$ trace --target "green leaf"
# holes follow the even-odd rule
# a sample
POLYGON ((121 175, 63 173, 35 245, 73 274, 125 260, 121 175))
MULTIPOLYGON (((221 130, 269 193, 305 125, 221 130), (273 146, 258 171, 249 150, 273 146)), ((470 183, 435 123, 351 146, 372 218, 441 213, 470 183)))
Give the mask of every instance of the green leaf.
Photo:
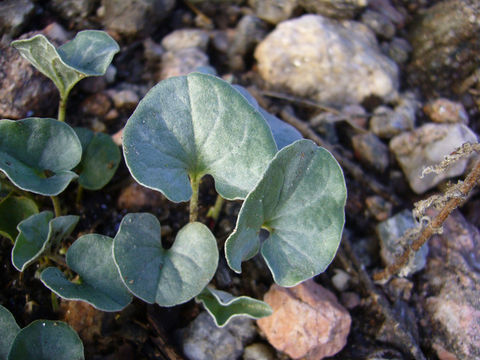
POLYGON ((0 234, 8 238, 13 242, 18 235, 17 225, 23 220, 37 213, 38 213, 38 207, 34 201, 24 196, 10 196, 0 201, 0 234))
POLYGON ((197 301, 202 303, 214 320, 217 326, 222 327, 226 325, 230 320, 232 318, 236 316, 245 316, 256 319, 272 315, 272 308, 266 303, 262 301, 246 296, 235 297, 227 292, 206 287, 196 298, 197 301))
POLYGON ((74 128, 75 131, 80 140, 83 149, 81 162, 78 167, 79 171, 79 176, 78 181, 81 186, 88 190, 98 190, 102 188, 111 180, 117 169, 121 159, 120 151, 118 147, 108 135, 103 133, 96 133, 84 128, 74 128))
POLYGON ((24 190, 47 196, 57 195, 63 191, 71 181, 78 176, 70 170, 80 162, 82 151, 80 141, 71 127, 54 119, 46 118, 29 118, 17 121, 7 120, 0 120, 0 170, 18 187, 24 190))
POLYGON ((17 335, 12 345, 10 352, 7 360, 84 360, 84 352, 83 345, 78 335, 70 326, 63 322, 46 320, 36 320, 21 330, 17 335))
POLYGON ((213 175, 217 192, 226 199, 235 199, 244 198, 260 178, 268 163, 276 152, 276 147, 270 131, 260 114, 231 85, 214 76, 198 73, 192 73, 187 76, 173 77, 161 82, 149 91, 128 121, 124 131, 124 153, 127 165, 134 178, 142 185, 160 191, 169 199, 175 202, 187 201, 193 195, 188 177, 197 179, 206 174, 213 175))
POLYGON ((31 216, 21 222, 18 226, 19 234, 16 239, 15 244, 12 250, 12 263, 18 270, 23 272, 25 268, 35 261, 43 253, 51 248, 70 235, 79 220, 79 216, 70 215, 53 218, 53 213, 49 211, 45 211, 31 216))
POLYGON ((260 248, 259 232, 262 227, 269 231, 269 236, 261 247, 261 252, 267 263, 277 284, 288 287, 293 286, 324 271, 332 260, 340 243, 344 222, 344 210, 346 198, 346 189, 342 170, 331 154, 326 150, 317 146, 309 140, 300 140, 281 150, 271 162, 262 179, 248 196, 242 206, 237 222, 236 228, 227 240, 225 246, 226 259, 230 267, 237 272, 241 272, 241 262, 254 256, 260 248))
POLYGON ((106 33, 102 31, 87 30, 79 32, 73 40, 63 45, 56 49, 43 34, 37 35, 29 39, 12 41, 12 46, 16 48, 24 58, 30 61, 35 68, 53 81, 59 90, 62 98, 66 96, 77 82, 82 79, 89 76, 100 76, 104 74, 113 57, 119 50, 118 44, 106 33))
POLYGON ((20 330, 20 328, 17 324, 13 316, 8 309, 0 305, 0 360, 7 359, 8 354, 10 350, 12 344, 17 334, 20 330))
POLYGON ((115 262, 119 270, 124 283, 133 294, 145 301, 151 303, 155 302, 162 306, 171 306, 183 303, 198 295, 214 276, 218 262, 218 252, 216 240, 211 232, 205 225, 195 222, 188 224, 179 231, 173 245, 169 250, 162 247, 160 235, 160 224, 154 215, 146 213, 137 213, 135 214, 127 214, 122 220, 119 231, 114 239, 113 251, 115 262))
POLYGON ((79 300, 87 302, 99 310, 108 311, 119 311, 126 307, 131 301, 132 297, 123 284, 116 267, 112 255, 112 247, 113 239, 106 236, 95 234, 89 234, 81 237, 74 242, 67 252, 66 259, 67 265, 81 277, 81 283, 73 283, 66 279, 64 275, 59 269, 52 267, 45 269, 41 275, 41 281, 50 289, 61 297, 70 300, 79 300))

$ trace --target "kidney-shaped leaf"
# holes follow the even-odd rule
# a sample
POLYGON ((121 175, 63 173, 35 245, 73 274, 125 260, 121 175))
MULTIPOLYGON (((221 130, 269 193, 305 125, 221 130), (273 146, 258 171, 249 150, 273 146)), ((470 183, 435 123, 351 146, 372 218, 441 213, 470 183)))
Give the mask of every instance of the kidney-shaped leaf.
POLYGON ((161 82, 149 91, 128 121, 124 131, 124 152, 127 165, 134 178, 144 186, 161 191, 166 197, 175 202, 186 201, 191 197, 192 191, 188 177, 197 179, 206 174, 213 175, 217 192, 226 199, 244 198, 257 182, 277 150, 270 131, 262 117, 231 85, 214 76, 198 73, 192 73, 187 76, 173 77, 161 82))
POLYGON ((4 307, 0 304, 0 360, 6 360, 12 344, 17 334, 20 330, 20 328, 17 324, 12 314, 4 307))
POLYGON ((43 211, 43 212, 33 215, 19 223, 18 227, 19 233, 16 239, 15 244, 12 250, 12 264, 20 271, 24 271, 26 267, 36 260, 43 252, 56 245, 65 238, 69 236, 79 221, 79 216, 70 215, 53 218, 53 213, 49 211, 43 211))
POLYGON ((227 292, 206 287, 196 298, 196 300, 202 303, 214 320, 217 326, 222 327, 226 325, 234 316, 245 316, 256 319, 272 315, 272 309, 268 304, 262 301, 246 296, 235 297, 227 292))
POLYGON ((12 41, 12 46, 19 50, 22 56, 31 62, 33 66, 54 82, 63 97, 69 93, 69 92, 78 81, 88 76, 100 76, 104 74, 113 57, 119 50, 118 44, 106 33, 102 31, 89 30, 79 32, 73 40, 63 45, 56 49, 43 34, 37 35, 29 39, 12 41))
POLYGON ((121 223, 120 228, 114 240, 113 251, 115 261, 125 284, 132 293, 143 300, 150 303, 157 303, 162 306, 171 306, 183 303, 198 295, 214 276, 218 262, 218 250, 216 240, 211 232, 205 225, 195 222, 188 224, 179 231, 172 247, 167 250, 162 247, 160 235, 160 224, 154 215, 146 213, 126 214, 121 223))
POLYGON ((82 278, 80 283, 73 283, 66 279, 64 275, 59 269, 52 267, 45 269, 41 275, 41 281, 50 289, 61 297, 70 300, 80 300, 88 303, 100 310, 107 311, 119 311, 126 307, 131 301, 132 297, 124 285, 120 277, 112 256, 112 247, 113 239, 106 236, 95 234, 89 234, 81 237, 74 242, 67 252, 66 259, 67 265, 82 278))
POLYGON ((74 128, 81 142, 83 151, 82 154, 82 159, 78 167, 79 176, 78 181, 81 186, 89 190, 98 190, 104 187, 110 181, 119 165, 121 157, 119 148, 107 134, 101 133, 96 133, 84 128, 74 128))
POLYGON ((8 360, 84 360, 84 352, 83 345, 78 335, 70 326, 63 322, 46 320, 36 320, 21 330, 17 335, 12 345, 8 356, 8 360))
POLYGON ((0 202, 0 234, 14 241, 18 234, 17 225, 23 220, 38 212, 38 208, 36 204, 33 200, 23 196, 9 196, 0 202))
POLYGON ((344 223, 344 209, 346 198, 346 189, 342 170, 331 154, 326 150, 317 146, 309 140, 300 140, 281 150, 272 161, 260 182, 248 196, 242 206, 237 222, 236 228, 227 240, 225 246, 225 251, 228 264, 235 272, 241 272, 241 262, 254 256, 260 248, 259 232, 262 227, 269 231, 269 236, 261 247, 261 251, 273 275, 275 282, 282 286, 293 286, 324 271, 332 260, 339 245, 344 223))
POLYGON ((4 172, 11 181, 19 188, 43 195, 57 195, 63 191, 71 181, 78 176, 71 171, 81 160, 82 149, 79 139, 71 127, 66 124, 50 118, 28 118, 16 121, 8 120, 0 120, 0 171, 4 172))

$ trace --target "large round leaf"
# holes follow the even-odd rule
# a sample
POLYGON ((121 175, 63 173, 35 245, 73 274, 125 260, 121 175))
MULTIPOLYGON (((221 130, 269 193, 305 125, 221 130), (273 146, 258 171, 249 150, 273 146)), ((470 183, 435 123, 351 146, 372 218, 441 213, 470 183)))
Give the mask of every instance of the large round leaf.
POLYGON ((127 165, 134 178, 144 186, 161 191, 166 197, 175 202, 186 201, 191 197, 192 192, 188 177, 197 179, 206 174, 213 175, 217 192, 226 199, 244 198, 257 182, 277 150, 271 132, 260 114, 231 85, 214 76, 198 73, 192 73, 187 76, 175 77, 162 81, 148 92, 128 121, 124 131, 124 152, 127 165))
POLYGON ((7 359, 8 354, 10 350, 12 344, 17 334, 20 330, 20 328, 17 324, 12 314, 4 307, 0 304, 0 359, 2 360, 7 359))
POLYGON ((213 277, 218 263, 218 252, 216 240, 211 232, 205 225, 195 222, 188 224, 179 231, 173 245, 170 249, 164 249, 161 243, 159 222, 153 215, 146 213, 126 214, 114 239, 113 252, 115 261, 125 284, 133 294, 145 301, 151 303, 155 302, 163 306, 171 306, 186 302, 200 293, 213 277))
POLYGON ((37 69, 54 82, 63 97, 69 92, 78 81, 88 76, 100 76, 104 74, 113 57, 119 50, 118 44, 106 33, 102 31, 88 30, 79 32, 73 40, 56 49, 43 34, 37 35, 29 39, 13 41, 12 46, 19 50, 20 54, 32 63, 37 69))
POLYGON ((38 208, 36 204, 33 200, 23 196, 9 196, 0 202, 0 234, 8 238, 13 242, 18 234, 17 225, 23 220, 38 212, 38 208))
POLYGON ((76 333, 70 326, 63 322, 46 320, 36 320, 21 330, 17 335, 12 345, 10 352, 7 360, 84 360, 84 355, 83 345, 79 337, 76 333))
POLYGON ((52 246, 56 245, 71 234, 79 220, 79 216, 70 215, 53 218, 53 213, 49 211, 45 211, 31 216, 21 222, 18 226, 19 234, 16 239, 11 256, 13 264, 17 270, 22 271, 52 246))
POLYGON ((81 160, 82 149, 79 139, 71 127, 66 124, 50 118, 28 118, 16 121, 8 120, 0 120, 0 169, 18 188, 43 195, 57 195, 63 191, 71 181, 78 176, 71 171, 81 160))
POLYGON ((346 189, 342 170, 331 154, 326 150, 317 146, 309 140, 300 140, 281 150, 272 161, 258 185, 248 196, 242 206, 237 222, 236 228, 227 240, 225 246, 225 251, 228 264, 235 272, 241 272, 241 262, 254 256, 260 248, 259 232, 262 227, 269 231, 269 237, 261 247, 261 251, 273 275, 275 282, 282 286, 293 286, 324 271, 332 260, 339 245, 344 223, 344 209, 346 198, 346 189))
POLYGON ((81 277, 81 283, 73 283, 66 279, 62 272, 58 268, 51 267, 44 270, 41 275, 41 281, 50 289, 61 297, 70 300, 81 300, 86 302, 103 311, 119 311, 126 307, 131 301, 132 297, 125 287, 120 277, 112 256, 112 247, 113 239, 106 236, 95 234, 88 234, 77 239, 69 249, 66 258, 67 265, 81 277))

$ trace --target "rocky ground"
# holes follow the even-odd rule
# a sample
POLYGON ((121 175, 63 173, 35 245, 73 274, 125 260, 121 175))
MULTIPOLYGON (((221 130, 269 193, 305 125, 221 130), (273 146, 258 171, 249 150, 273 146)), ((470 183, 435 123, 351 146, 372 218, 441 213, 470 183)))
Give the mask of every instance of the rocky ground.
MULTIPOLYGON (((137 301, 118 314, 102 313, 80 302, 62 302, 60 312, 52 311, 49 292, 35 278, 35 268, 21 275, 10 265, 10 242, 0 240, 0 259, 2 266, 0 303, 11 310, 22 327, 37 318, 63 319, 76 328, 84 342, 88 359, 319 359, 330 356, 335 359, 472 359, 480 357, 480 196, 475 188, 462 207, 452 212, 438 232, 401 268, 402 277, 394 276, 388 281, 373 281, 374 272, 394 263, 451 198, 463 196, 448 183, 461 179, 471 171, 478 157, 474 155, 453 161, 443 172, 421 176, 424 167, 434 165, 466 142, 476 142, 480 129, 480 3, 476 0, 226 0, 222 1, 182 0, 6 0, 0 3, 0 118, 18 119, 29 116, 55 117, 58 98, 53 84, 29 65, 9 44, 12 40, 41 32, 57 44, 62 44, 84 29, 105 29, 122 47, 104 77, 83 80, 71 95, 66 121, 110 134, 116 138, 140 99, 157 81, 203 68, 214 69, 223 79, 246 86, 262 106, 299 129, 304 136, 331 150, 345 171, 349 195, 346 210, 347 220, 341 249, 326 273, 291 290, 275 286, 261 258, 250 260, 241 278, 231 272, 222 260, 214 280, 217 288, 265 299, 275 310, 274 316, 262 320, 236 319, 224 328, 217 328, 201 306, 193 302, 167 309, 137 301), (449 196, 438 200, 436 209, 414 203, 445 192, 449 196)), ((187 220, 186 204, 172 204, 159 194, 135 184, 123 164, 110 184, 100 192, 86 192, 81 206, 76 207, 68 196, 62 200, 71 213, 83 216, 74 239, 81 233, 98 232, 112 237, 126 212, 149 211, 157 215, 163 224, 162 235, 169 239, 187 220)), ((222 242, 233 228, 240 204, 228 203, 215 227, 215 236, 222 242)), ((210 179, 201 185, 202 217, 215 200, 210 179)))

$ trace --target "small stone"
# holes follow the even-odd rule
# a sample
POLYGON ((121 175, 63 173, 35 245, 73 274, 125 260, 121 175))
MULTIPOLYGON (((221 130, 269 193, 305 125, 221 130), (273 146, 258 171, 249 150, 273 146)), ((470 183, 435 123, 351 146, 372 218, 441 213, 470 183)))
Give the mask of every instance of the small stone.
POLYGON ((372 214, 377 221, 384 221, 388 219, 391 215, 392 208, 392 204, 380 196, 374 195, 375 196, 370 196, 365 199, 366 206, 370 214, 372 214))
POLYGON ((101 335, 101 329, 105 313, 96 309, 87 303, 82 301, 74 301, 62 300, 60 304, 60 310, 62 315, 62 319, 70 325, 81 337, 84 342, 91 343, 97 337, 101 335))
POLYGON ((468 115, 464 107, 461 103, 456 102, 443 98, 439 98, 426 104, 423 109, 426 114, 433 122, 440 123, 459 123, 468 124, 469 120, 468 115))
POLYGON ((297 0, 249 0, 249 4, 251 8, 253 8, 255 14, 260 18, 272 24, 277 24, 285 20, 289 19, 292 15, 294 10, 297 6, 297 0))
POLYGON ((29 0, 8 0, 0 2, 0 33, 1 35, 5 34, 12 38, 18 36, 27 23, 34 13, 35 5, 29 0))
POLYGON ((366 10, 361 17, 361 22, 366 25, 379 36, 387 39, 391 39, 395 34, 395 30, 396 32, 395 26, 388 17, 381 13, 371 10, 366 10))
POLYGON ((81 106, 82 112, 91 115, 102 117, 111 109, 111 100, 107 95, 103 93, 98 93, 100 94, 95 94, 88 97, 82 102, 81 106))
POLYGON ((291 288, 282 288, 274 283, 263 299, 273 308, 273 315, 258 320, 257 324, 266 336, 270 344, 279 350, 284 352, 294 359, 318 360, 335 354, 341 350, 346 343, 346 339, 350 330, 351 318, 348 312, 338 302, 334 294, 311 280, 309 280, 291 288))
POLYGON ((467 142, 475 143, 477 140, 475 133, 465 125, 461 124, 437 124, 429 123, 413 131, 399 135, 393 138, 390 143, 390 149, 395 155, 413 191, 419 195, 434 187, 442 181, 451 177, 459 176, 464 173, 468 159, 462 159, 457 161, 452 164, 444 171, 438 174, 433 173, 427 174, 422 178, 421 177, 424 168, 430 166, 440 163, 444 158, 463 144, 467 142))
POLYGON ((170 51, 174 52, 183 49, 196 47, 202 51, 206 52, 209 40, 209 35, 207 31, 200 29, 180 29, 182 30, 177 30, 170 33, 162 39, 161 44, 166 51, 170 51))
POLYGON ((389 281, 388 286, 389 291, 393 296, 394 299, 401 299, 405 301, 409 301, 411 297, 412 293, 413 286, 413 282, 405 278, 394 277, 393 279, 389 281))
POLYGON ((365 129, 367 125, 367 119, 368 119, 366 110, 360 105, 356 104, 350 104, 343 107, 341 111, 341 114, 347 117, 349 123, 357 127, 365 129))
POLYGON ((412 118, 412 112, 406 107, 401 107, 393 109, 387 106, 381 105, 374 110, 374 114, 370 120, 370 130, 376 135, 381 138, 387 139, 406 131, 413 130, 415 119, 415 112, 412 118))
POLYGON ((253 339, 256 333, 253 320, 245 317, 238 317, 231 320, 225 327, 221 328, 217 327, 210 315, 206 312, 202 312, 183 332, 182 339, 182 346, 184 354, 189 360, 226 360, 237 359, 242 355, 245 345, 253 339))
POLYGON ((408 41, 402 38, 396 37, 388 44, 387 54, 390 58, 394 60, 398 64, 405 64, 409 58, 412 48, 408 41))
POLYGON ((348 292, 342 292, 340 296, 340 301, 343 306, 348 309, 351 310, 357 307, 361 304, 361 300, 360 296, 356 293, 347 291, 348 292))
POLYGON ((389 153, 388 146, 383 143, 375 134, 370 132, 362 134, 358 134, 352 137, 352 143, 355 155, 361 161, 371 167, 380 172, 384 172, 389 165, 389 153))
POLYGON ((405 23, 405 15, 399 11, 392 5, 390 0, 369 0, 368 3, 369 8, 370 8, 383 14, 386 16, 394 23, 399 27, 403 27, 405 23))
POLYGON ((162 203, 162 199, 161 194, 153 190, 146 188, 136 183, 133 183, 127 187, 123 189, 118 199, 117 205, 120 209, 124 209, 132 212, 136 212, 150 208, 154 209, 156 208, 160 208, 162 203))
POLYGON ((349 286, 349 283, 351 278, 349 274, 343 270, 336 268, 338 269, 334 269, 335 275, 333 275, 331 279, 332 283, 335 288, 336 289, 341 292, 347 290, 349 286))
POLYGON ((98 2, 94 0, 53 0, 49 2, 49 6, 63 19, 69 22, 72 25, 68 28, 74 27, 79 28, 86 28, 93 25, 88 21, 89 16, 95 13, 95 8, 98 2))
POLYGON ((113 101, 115 108, 119 109, 123 109, 132 110, 138 105, 139 101, 139 97, 134 91, 130 90, 119 90, 121 91, 110 90, 108 93, 111 97, 113 101))
POLYGON ((367 0, 299 0, 299 4, 309 13, 313 13, 336 19, 351 19, 365 7, 367 6, 368 2, 367 0))
POLYGON ((206 54, 197 48, 187 48, 174 52, 166 52, 162 57, 162 67, 158 81, 174 76, 186 75, 189 73, 194 71, 200 67, 207 66, 209 65, 209 59, 206 54))
POLYGON ((261 343, 255 343, 246 347, 243 356, 242 360, 275 360, 275 358, 273 352, 271 348, 265 344, 261 343))
MULTIPOLYGON (((394 264, 400 255, 404 252, 407 247, 411 246, 410 239, 403 238, 407 230, 414 229, 416 225, 412 215, 412 212, 408 210, 404 210, 385 221, 378 224, 376 229, 380 242, 381 252, 380 252, 382 259, 386 266, 394 264)), ((424 244, 409 261, 402 270, 400 276, 408 276, 423 269, 426 263, 426 257, 428 253, 428 244, 424 244)))

